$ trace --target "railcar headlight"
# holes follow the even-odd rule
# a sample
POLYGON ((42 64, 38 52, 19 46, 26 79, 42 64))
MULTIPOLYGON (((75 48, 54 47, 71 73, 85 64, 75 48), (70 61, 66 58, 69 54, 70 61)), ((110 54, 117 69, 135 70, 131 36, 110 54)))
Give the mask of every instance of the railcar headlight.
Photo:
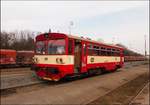
POLYGON ((38 63, 38 58, 34 57, 33 58, 33 63, 38 63))
POLYGON ((56 62, 59 63, 59 58, 56 58, 56 62))
POLYGON ((33 64, 35 62, 35 58, 33 56, 32 60, 33 64))
POLYGON ((38 58, 36 58, 36 63, 38 63, 38 58))
POLYGON ((60 64, 64 64, 63 59, 61 58, 56 58, 56 62, 60 64))
POLYGON ((60 58, 60 63, 63 64, 63 60, 64 59, 60 58))

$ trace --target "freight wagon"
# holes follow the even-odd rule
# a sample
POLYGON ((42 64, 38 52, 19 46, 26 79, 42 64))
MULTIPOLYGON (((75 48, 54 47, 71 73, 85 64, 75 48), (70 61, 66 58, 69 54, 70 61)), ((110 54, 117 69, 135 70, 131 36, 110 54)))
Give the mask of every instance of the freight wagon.
POLYGON ((28 66, 32 65, 32 58, 34 55, 34 51, 17 51, 17 57, 16 61, 18 65, 23 66, 28 66))
POLYGON ((10 66, 8 67, 15 65, 16 63, 16 51, 14 50, 0 49, 0 67, 5 66, 10 66))
POLYGON ((32 65, 33 61, 34 51, 19 51, 8 49, 0 49, 0 68, 6 68, 17 67, 28 66, 32 65))

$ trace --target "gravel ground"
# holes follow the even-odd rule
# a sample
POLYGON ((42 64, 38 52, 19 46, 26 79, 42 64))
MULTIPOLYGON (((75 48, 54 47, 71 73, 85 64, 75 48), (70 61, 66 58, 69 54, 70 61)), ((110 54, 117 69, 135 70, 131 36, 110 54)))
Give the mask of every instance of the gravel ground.
POLYGON ((47 83, 47 86, 44 87, 39 89, 35 89, 34 86, 32 90, 31 88, 30 91, 20 92, 19 91, 15 94, 10 95, 3 97, 2 95, 1 100, 1 104, 20 104, 18 103, 25 104, 87 104, 100 97, 103 96, 109 92, 126 83, 138 77, 139 76, 148 72, 148 66, 146 65, 140 65, 142 66, 138 66, 126 69, 125 68, 117 71, 117 72, 101 75, 87 78, 73 81, 61 83, 54 84, 51 82, 47 83))

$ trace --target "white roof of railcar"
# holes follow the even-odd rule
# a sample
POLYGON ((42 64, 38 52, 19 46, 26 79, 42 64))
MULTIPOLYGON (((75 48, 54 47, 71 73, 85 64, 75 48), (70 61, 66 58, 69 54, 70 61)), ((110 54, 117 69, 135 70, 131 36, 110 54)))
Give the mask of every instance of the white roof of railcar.
POLYGON ((118 48, 125 49, 123 47, 117 46, 115 45, 102 42, 100 42, 90 39, 82 37, 75 36, 71 35, 68 35, 64 34, 70 38, 72 38, 86 41, 95 43, 102 44, 108 46, 116 47, 118 48))

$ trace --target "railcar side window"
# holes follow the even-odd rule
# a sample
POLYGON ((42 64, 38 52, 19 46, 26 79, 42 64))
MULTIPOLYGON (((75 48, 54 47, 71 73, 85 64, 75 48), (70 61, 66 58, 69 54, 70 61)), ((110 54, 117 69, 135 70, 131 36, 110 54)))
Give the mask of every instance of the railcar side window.
POLYGON ((102 56, 106 56, 107 55, 106 48, 105 47, 101 47, 101 54, 102 56))
POLYGON ((99 47, 99 51, 98 49, 99 52, 98 54, 100 57, 101 53, 101 47, 99 47))
POLYGON ((111 55, 114 56, 115 56, 115 49, 113 49, 115 48, 111 49, 111 55))
POLYGON ((39 54, 45 54, 46 46, 44 41, 38 41, 36 44, 36 53, 39 54))
POLYGON ((93 55, 98 55, 99 51, 98 53, 98 46, 93 46, 93 55))
POLYGON ((116 55, 119 56, 120 56, 120 50, 117 50, 116 55))
POLYGON ((73 40, 69 40, 68 43, 68 54, 72 54, 73 50, 73 47, 72 49, 73 46, 72 47, 73 44, 73 40))
POLYGON ((119 49, 104 47, 106 46, 101 46, 89 44, 88 47, 88 55, 92 55, 96 56, 94 55, 105 56, 120 56, 120 50, 119 49))
POLYGON ((107 56, 111 56, 111 49, 109 48, 107 48, 107 56))
POLYGON ((116 49, 112 52, 114 52, 114 56, 120 56, 120 51, 116 49))
POLYGON ((96 55, 99 55, 99 46, 96 46, 96 55))
POLYGON ((88 55, 93 55, 93 47, 90 43, 88 46, 88 55))

